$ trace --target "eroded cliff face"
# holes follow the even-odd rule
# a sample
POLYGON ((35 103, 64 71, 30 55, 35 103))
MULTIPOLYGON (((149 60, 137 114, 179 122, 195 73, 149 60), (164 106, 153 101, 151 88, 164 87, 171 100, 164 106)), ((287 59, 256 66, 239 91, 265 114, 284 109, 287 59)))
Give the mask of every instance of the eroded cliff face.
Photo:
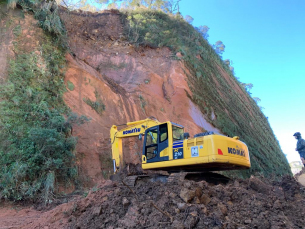
MULTIPOLYGON (((82 173, 88 175, 93 183, 99 181, 111 168, 111 161, 104 157, 111 157, 111 145, 109 137, 111 126, 143 119, 152 116, 161 121, 170 121, 181 124, 190 135, 202 132, 203 128, 210 131, 221 132, 207 122, 197 106, 187 97, 187 93, 191 94, 188 84, 183 63, 173 59, 171 51, 166 48, 157 49, 145 48, 136 48, 124 40, 120 14, 115 11, 109 11, 99 14, 88 16, 84 13, 73 12, 68 15, 64 10, 61 15, 68 32, 69 42, 72 53, 67 55, 68 67, 65 82, 72 82, 75 87, 65 94, 65 100, 72 111, 90 118, 90 122, 74 129, 74 133, 78 136, 78 144, 77 149, 82 173), (101 115, 92 109, 84 100, 88 98, 95 102, 97 94, 105 105, 105 109, 101 115)), ((143 142, 124 140, 125 162, 139 163, 143 142)))

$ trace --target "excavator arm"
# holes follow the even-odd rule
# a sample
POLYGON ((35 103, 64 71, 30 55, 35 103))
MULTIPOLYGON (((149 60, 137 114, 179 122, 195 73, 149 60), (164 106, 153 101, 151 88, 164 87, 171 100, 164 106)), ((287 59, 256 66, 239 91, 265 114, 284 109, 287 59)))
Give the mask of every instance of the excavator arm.
POLYGON ((133 122, 129 122, 125 124, 116 126, 116 125, 111 126, 110 135, 112 147, 112 157, 114 168, 114 172, 116 173, 123 165, 123 158, 122 139, 124 138, 138 136, 143 137, 141 136, 145 134, 146 129, 160 124, 161 123, 157 120, 153 118, 148 118, 146 119, 133 122), (126 126, 125 128, 118 130, 118 126, 126 126))

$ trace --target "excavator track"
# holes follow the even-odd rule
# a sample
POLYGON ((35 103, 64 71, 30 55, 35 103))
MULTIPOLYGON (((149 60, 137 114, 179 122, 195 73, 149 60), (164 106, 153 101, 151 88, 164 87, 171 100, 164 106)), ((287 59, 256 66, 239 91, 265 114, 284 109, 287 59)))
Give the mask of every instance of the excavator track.
POLYGON ((144 182, 156 182, 171 183, 180 182, 185 180, 189 180, 198 181, 203 180, 211 184, 217 185, 218 184, 226 184, 229 182, 230 178, 227 177, 217 173, 205 172, 180 172, 176 173, 173 173, 168 176, 161 174, 139 175, 128 176, 124 178, 124 185, 126 185, 130 187, 135 187, 136 183, 138 179, 143 180, 144 178, 144 182))
POLYGON ((117 174, 111 175, 111 180, 119 182, 122 186, 135 187, 137 182, 154 182, 171 183, 175 183, 180 182, 186 180, 192 180, 197 182, 203 180, 211 184, 225 184, 229 182, 230 178, 227 177, 217 172, 193 172, 179 171, 171 173, 166 172, 161 170, 159 171, 154 171, 150 170, 144 171, 140 171, 140 169, 136 169, 136 165, 129 164, 124 168, 124 172, 117 174), (123 174, 130 174, 126 175, 123 174))
POLYGON ((167 180, 168 183, 174 183, 176 181, 182 181, 184 180, 186 175, 187 175, 187 172, 180 172, 178 173, 174 173, 170 174, 170 175, 167 180))
POLYGON ((134 176, 129 176, 124 179, 124 183, 128 186, 130 187, 134 187, 137 179, 138 179, 138 176, 136 175, 134 176))
POLYGON ((126 185, 130 187, 135 187, 136 183, 137 180, 143 178, 149 178, 147 179, 151 182, 157 182, 172 183, 178 180, 183 180, 186 174, 183 175, 179 174, 172 174, 169 176, 165 176, 161 174, 152 174, 150 175, 137 175, 129 176, 125 177, 122 183, 124 184, 122 185, 126 185))

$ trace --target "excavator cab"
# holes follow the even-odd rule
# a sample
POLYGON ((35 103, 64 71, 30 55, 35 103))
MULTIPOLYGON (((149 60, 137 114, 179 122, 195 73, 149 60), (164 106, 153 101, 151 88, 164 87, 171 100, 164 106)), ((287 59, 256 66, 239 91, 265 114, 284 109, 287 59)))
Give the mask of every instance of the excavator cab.
POLYGON ((169 161, 169 144, 173 145, 177 147, 181 145, 184 139, 184 127, 178 124, 170 122, 168 122, 146 129, 145 134, 143 148, 143 152, 142 163, 149 163, 165 161, 169 161))
POLYGON ((143 155, 142 159, 144 163, 150 163, 154 162, 167 161, 169 160, 169 156, 168 154, 164 154, 164 150, 168 148, 169 144, 168 123, 164 123, 164 124, 159 125, 149 128, 145 131, 145 134, 143 148, 143 155))

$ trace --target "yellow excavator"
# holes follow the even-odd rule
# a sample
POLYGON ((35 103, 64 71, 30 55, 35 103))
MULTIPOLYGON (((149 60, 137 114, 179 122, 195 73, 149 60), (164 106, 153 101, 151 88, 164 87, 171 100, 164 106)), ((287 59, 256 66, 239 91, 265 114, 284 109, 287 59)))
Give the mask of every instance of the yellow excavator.
POLYGON ((114 169, 114 173, 118 173, 124 166, 123 155, 122 139, 125 138, 138 136, 139 139, 143 141, 142 160, 142 170, 159 170, 171 172, 191 172, 210 171, 233 170, 249 169, 251 165, 248 149, 245 143, 239 140, 239 137, 235 136, 233 138, 211 132, 200 133, 194 136, 194 138, 190 138, 188 133, 184 133, 184 127, 178 124, 168 121, 162 123, 152 117, 143 120, 122 124, 126 127, 118 130, 118 126, 114 125, 111 127, 110 134, 112 146, 112 156, 114 169))

